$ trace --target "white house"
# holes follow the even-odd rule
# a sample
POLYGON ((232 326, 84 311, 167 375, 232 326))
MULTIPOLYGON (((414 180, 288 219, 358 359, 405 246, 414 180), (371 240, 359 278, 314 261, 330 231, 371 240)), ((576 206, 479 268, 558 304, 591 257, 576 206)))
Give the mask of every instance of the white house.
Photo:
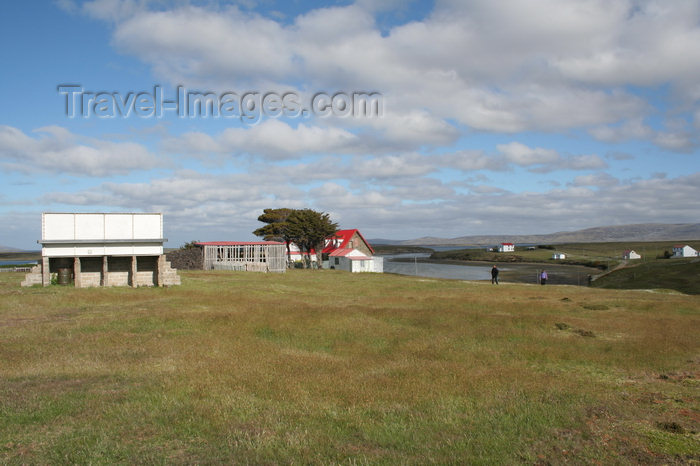
POLYGON ((42 213, 42 238, 38 241, 42 246, 42 260, 26 277, 21 286, 43 285, 48 286, 51 282, 51 274, 57 274, 58 282, 66 284, 73 282, 76 288, 98 286, 159 286, 181 284, 176 270, 171 268, 163 253, 163 222, 161 213, 42 213))
MULTIPOLYGON (((322 267, 356 272, 383 272, 383 257, 374 256, 374 250, 371 246, 357 229, 338 230, 334 235, 325 239, 322 251, 322 267)), ((300 260, 306 253, 302 253, 296 244, 290 243, 289 259, 293 261, 300 260)), ((312 250, 310 255, 311 261, 317 261, 316 251, 312 250)))
POLYGON ((696 250, 688 245, 675 245, 673 248, 673 256, 671 256, 675 258, 688 257, 696 257, 700 254, 696 250))
POLYGON ((628 250, 623 252, 622 258, 625 260, 630 260, 641 259, 641 255, 640 255, 633 250, 628 250))
POLYGON ((329 254, 329 266, 337 270, 343 270, 351 272, 374 272, 383 273, 383 257, 372 257, 368 256, 356 249, 346 249, 340 248, 333 251, 329 254))
POLYGON ((294 243, 290 243, 289 246, 288 259, 293 262, 301 261, 304 257, 308 256, 312 262, 316 262, 318 258, 314 250, 310 255, 301 251, 299 247, 294 243))
POLYGON ((564 253, 555 253, 552 255, 552 259, 557 260, 562 260, 566 258, 566 254, 564 253))
POLYGON ((501 244, 498 248, 498 252, 514 252, 515 250, 515 245, 512 243, 501 243, 501 244))

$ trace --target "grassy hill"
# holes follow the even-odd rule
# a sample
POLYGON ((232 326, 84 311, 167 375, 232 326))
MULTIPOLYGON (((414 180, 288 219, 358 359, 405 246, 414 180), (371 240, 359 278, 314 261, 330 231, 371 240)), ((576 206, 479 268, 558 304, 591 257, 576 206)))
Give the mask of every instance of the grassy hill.
POLYGON ((640 263, 632 266, 617 270, 598 279, 593 282, 594 287, 614 289, 668 289, 690 294, 700 294, 700 259, 670 259, 640 263))
POLYGON ((0 261, 7 260, 22 260, 37 261, 41 259, 41 251, 22 251, 20 252, 0 252, 0 261))
POLYGON ((389 245, 391 244, 373 244, 373 248, 376 254, 381 255, 403 254, 408 253, 431 253, 435 251, 430 248, 415 246, 389 245))
POLYGON ((566 286, 501 285, 389 275, 297 270, 281 275, 235 272, 182 272, 183 286, 162 289, 76 289, 71 287, 19 288, 22 274, 0 273, 0 464, 220 463, 411 464, 439 463, 486 464, 685 464, 700 461, 700 339, 700 302, 695 296, 566 286))

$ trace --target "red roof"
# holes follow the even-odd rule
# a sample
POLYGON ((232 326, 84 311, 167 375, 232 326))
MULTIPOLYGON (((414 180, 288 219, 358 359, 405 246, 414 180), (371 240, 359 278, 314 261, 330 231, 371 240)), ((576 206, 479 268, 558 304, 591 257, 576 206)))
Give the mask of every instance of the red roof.
POLYGON ((356 249, 344 248, 339 248, 330 253, 328 257, 345 257, 351 260, 368 260, 371 258, 364 255, 354 256, 348 256, 356 249))
POLYGON ((357 229, 351 229, 347 230, 341 230, 337 231, 335 235, 329 237, 326 239, 338 239, 339 241, 338 246, 334 246, 332 242, 322 250, 323 253, 330 253, 338 249, 344 249, 348 248, 348 243, 356 232, 364 242, 370 250, 372 254, 374 254, 374 250, 371 246, 357 229))
POLYGON ((515 244, 511 243, 500 243, 503 245, 509 245, 511 246, 515 244))
POLYGON ((233 241, 219 241, 217 242, 200 242, 196 243, 197 245, 208 246, 227 246, 250 245, 286 245, 282 242, 268 241, 247 242, 233 241))

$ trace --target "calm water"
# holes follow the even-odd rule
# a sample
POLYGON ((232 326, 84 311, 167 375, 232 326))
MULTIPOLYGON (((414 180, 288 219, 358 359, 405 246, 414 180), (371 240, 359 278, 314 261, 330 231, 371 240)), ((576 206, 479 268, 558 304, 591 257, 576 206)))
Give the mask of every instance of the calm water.
POLYGON ((441 264, 414 262, 396 262, 391 260, 395 258, 427 258, 430 254, 420 253, 412 253, 408 254, 390 255, 384 256, 384 272, 435 278, 443 278, 465 280, 490 280, 490 273, 491 267, 480 265, 463 265, 441 264))
POLYGON ((33 264, 37 264, 37 262, 36 261, 28 260, 24 261, 10 260, 3 260, 5 261, 0 261, 0 265, 16 265, 33 264))

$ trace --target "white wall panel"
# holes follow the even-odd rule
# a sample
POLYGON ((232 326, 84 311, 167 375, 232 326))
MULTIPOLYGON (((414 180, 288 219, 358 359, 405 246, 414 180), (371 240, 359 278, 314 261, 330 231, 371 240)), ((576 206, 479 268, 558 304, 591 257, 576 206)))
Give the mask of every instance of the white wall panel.
POLYGON ((75 239, 81 240, 104 239, 104 214, 74 214, 75 222, 75 239))
POLYGON ((42 215, 42 219, 43 223, 42 228, 42 240, 70 240, 74 239, 74 214, 49 214, 47 213, 42 215))
POLYGON ((134 215, 133 219, 134 223, 134 239, 153 239, 162 237, 162 215, 158 214, 144 214, 142 215, 134 215))
POLYGON ((133 214, 105 214, 105 239, 133 239, 133 214))
POLYGON ((101 256, 105 255, 105 247, 98 245, 81 245, 75 248, 75 256, 101 256))
POLYGON ((53 246, 49 247, 45 246, 42 250, 42 255, 45 257, 71 257, 75 255, 75 248, 72 246, 67 246, 55 247, 53 246))

